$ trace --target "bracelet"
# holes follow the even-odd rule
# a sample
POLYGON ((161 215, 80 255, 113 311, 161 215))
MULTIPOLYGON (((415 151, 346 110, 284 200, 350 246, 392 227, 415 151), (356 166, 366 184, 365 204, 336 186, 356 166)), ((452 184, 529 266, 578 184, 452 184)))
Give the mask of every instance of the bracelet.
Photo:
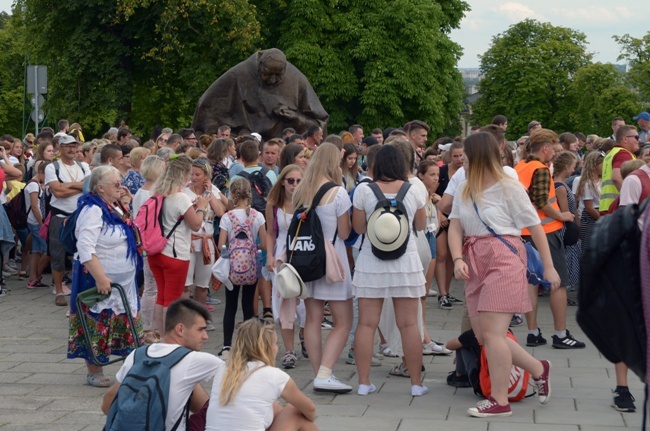
POLYGON ((198 214, 199 213, 204 213, 205 215, 206 211, 207 210, 202 209, 198 209, 194 211, 198 214))
POLYGON ((459 260, 463 260, 463 257, 458 257, 453 259, 453 262, 454 264, 457 260, 461 259, 459 260))

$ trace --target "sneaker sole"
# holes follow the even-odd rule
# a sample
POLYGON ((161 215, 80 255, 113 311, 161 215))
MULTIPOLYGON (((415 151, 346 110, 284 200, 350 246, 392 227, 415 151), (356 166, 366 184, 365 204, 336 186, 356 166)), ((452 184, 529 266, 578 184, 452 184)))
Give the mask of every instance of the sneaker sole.
POLYGON ((565 350, 578 349, 582 349, 586 347, 586 345, 578 346, 570 346, 562 344, 555 344, 555 342, 552 346, 553 348, 565 350))
POLYGON ((622 412, 634 412, 637 410, 634 408, 621 408, 619 407, 614 404, 610 405, 617 411, 622 412))
POLYGON ((526 343, 526 346, 529 347, 534 347, 546 345, 549 344, 546 342, 542 342, 544 343, 526 343))
POLYGON ((352 388, 348 389, 335 389, 321 388, 315 387, 312 389, 316 392, 331 393, 341 394, 345 394, 348 393, 352 391, 352 388))
POLYGON ((512 415, 512 411, 508 412, 500 413, 481 413, 470 408, 467 412, 470 416, 479 418, 500 417, 507 417, 512 415))

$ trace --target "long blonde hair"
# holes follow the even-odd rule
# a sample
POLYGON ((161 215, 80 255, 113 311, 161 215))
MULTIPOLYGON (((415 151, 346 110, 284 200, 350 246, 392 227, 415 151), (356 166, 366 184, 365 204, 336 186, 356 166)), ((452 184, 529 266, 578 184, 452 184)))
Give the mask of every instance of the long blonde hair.
POLYGON ((282 183, 287 175, 293 171, 297 171, 303 173, 302 169, 296 164, 291 164, 284 167, 280 173, 277 179, 276 183, 269 192, 267 198, 267 202, 273 206, 281 208, 284 204, 285 199, 286 195, 285 189, 282 183))
POLYGON ((162 173, 154 185, 153 189, 155 194, 160 194, 166 197, 182 190, 191 172, 192 162, 190 158, 184 155, 180 155, 168 161, 166 169, 162 173))
POLYGON ((480 201, 483 191, 483 181, 486 176, 491 176, 498 182, 506 181, 511 179, 505 173, 501 164, 501 155, 498 143, 491 133, 484 132, 480 132, 471 135, 466 138, 464 142, 464 149, 468 164, 466 175, 467 181, 461 197, 465 200, 471 199, 476 202, 480 201))
POLYGON ((600 151, 590 151, 585 157, 584 165, 577 189, 576 196, 578 200, 584 197, 586 187, 589 187, 595 197, 599 198, 600 194, 597 185, 600 179, 599 174, 600 172, 596 169, 599 164, 602 165, 604 158, 600 151))
POLYGON ((295 190, 293 198, 294 208, 298 208, 303 205, 308 208, 311 206, 312 201, 318 190, 323 179, 342 185, 342 172, 340 167, 341 157, 341 152, 334 144, 328 143, 322 143, 315 151, 299 185, 295 190))
POLYGON ((250 182, 246 179, 242 177, 237 177, 233 179, 230 185, 230 192, 234 207, 241 205, 245 201, 247 206, 246 209, 246 213, 250 215, 250 208, 252 201, 252 192, 250 182))
POLYGON ((249 372, 248 367, 248 363, 252 361, 259 361, 268 366, 274 367, 275 359, 273 349, 275 329, 274 325, 268 324, 257 318, 253 318, 244 322, 239 328, 231 350, 231 357, 227 363, 227 367, 221 384, 220 397, 220 404, 224 406, 234 401, 238 392, 247 378, 259 368, 254 369, 249 372))

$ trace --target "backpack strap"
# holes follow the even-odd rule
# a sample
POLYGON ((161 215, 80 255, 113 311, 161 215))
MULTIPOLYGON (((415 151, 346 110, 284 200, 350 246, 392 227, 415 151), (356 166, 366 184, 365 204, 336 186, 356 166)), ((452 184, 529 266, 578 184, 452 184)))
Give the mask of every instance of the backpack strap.
POLYGON ((324 184, 319 188, 319 189, 313 199, 310 208, 310 210, 318 205, 323 197, 324 197, 325 193, 331 189, 338 186, 339 185, 333 182, 329 182, 324 184))
POLYGON ((395 198, 396 201, 402 203, 404 200, 407 193, 411 186, 411 184, 407 181, 405 181, 401 186, 395 198))
POLYGON ((60 183, 64 183, 63 182, 60 176, 60 163, 58 160, 53 163, 56 177, 60 183))

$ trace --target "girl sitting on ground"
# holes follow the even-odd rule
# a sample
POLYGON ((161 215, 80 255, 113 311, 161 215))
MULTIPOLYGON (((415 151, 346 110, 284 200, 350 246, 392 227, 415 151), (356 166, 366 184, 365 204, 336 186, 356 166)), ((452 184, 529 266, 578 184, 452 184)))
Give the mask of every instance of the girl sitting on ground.
POLYGON ((256 318, 245 321, 238 330, 227 367, 220 367, 215 376, 206 417, 206 431, 232 430, 261 431, 267 430, 298 431, 306 431, 319 430, 314 421, 316 417, 316 407, 312 400, 302 393, 290 376, 274 366, 278 351, 277 338, 274 326, 256 318), (280 397, 288 403, 283 409, 276 400, 280 397))

